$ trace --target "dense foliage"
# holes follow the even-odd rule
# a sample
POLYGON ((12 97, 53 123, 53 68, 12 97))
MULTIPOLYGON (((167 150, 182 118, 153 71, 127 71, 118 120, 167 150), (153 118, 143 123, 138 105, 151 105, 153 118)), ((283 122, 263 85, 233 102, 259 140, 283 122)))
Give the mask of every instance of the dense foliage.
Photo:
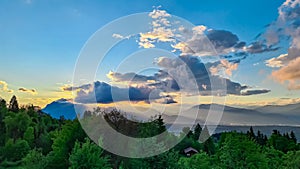
MULTIPOLYGON (((193 129, 185 128, 179 136, 169 133, 170 139, 182 139, 182 141, 171 150, 157 156, 141 159, 131 159, 117 156, 106 151, 100 148, 97 144, 105 144, 105 137, 96 144, 87 137, 78 120, 66 120, 62 117, 59 119, 54 119, 48 115, 35 110, 33 106, 19 107, 16 97, 13 97, 7 106, 6 101, 0 99, 0 168, 61 169, 69 168, 74 169, 106 168, 131 169, 164 169, 168 168, 189 169, 221 168, 236 169, 279 168, 300 169, 300 147, 293 132, 281 134, 276 129, 269 138, 259 131, 256 134, 251 127, 247 133, 229 132, 214 135, 203 143, 200 142, 202 133, 207 132, 207 128, 202 128, 198 123, 193 129), (199 152, 189 157, 184 154, 183 150, 188 147, 192 147, 199 152)), ((151 137, 167 130, 161 116, 154 117, 148 123, 139 123, 128 120, 125 115, 115 109, 110 112, 103 112, 101 117, 107 121, 116 130, 124 134, 136 137, 151 137)), ((85 116, 92 116, 93 112, 87 112, 85 116)), ((165 145, 160 145, 152 148, 156 149, 165 145)))

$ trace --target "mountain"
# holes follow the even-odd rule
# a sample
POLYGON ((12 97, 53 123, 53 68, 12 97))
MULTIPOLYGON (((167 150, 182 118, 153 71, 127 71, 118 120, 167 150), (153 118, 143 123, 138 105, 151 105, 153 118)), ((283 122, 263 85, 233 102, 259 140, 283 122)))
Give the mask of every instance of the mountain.
MULTIPOLYGON (((204 125, 211 107, 218 108, 216 109, 221 111, 216 113, 222 113, 220 122, 215 126, 211 125, 215 129, 214 133, 218 133, 228 131, 240 131, 244 132, 248 131, 250 126, 254 126, 258 130, 263 131, 268 135, 270 135, 273 129, 276 129, 283 133, 293 131, 300 131, 300 114, 296 115, 282 114, 269 112, 265 113, 253 109, 230 107, 232 106, 225 106, 214 104, 200 104, 189 109, 182 113, 185 116, 171 115, 163 115, 164 122, 165 122, 168 129, 177 134, 181 132, 183 127, 191 127, 197 123, 204 125), (198 111, 198 115, 195 119, 191 113, 196 111, 198 111), (195 121, 195 123, 190 125, 190 121, 195 121), (174 123, 177 119, 177 123, 174 123), (222 112, 222 108, 224 111, 222 112)), ((269 110, 277 109, 271 106, 267 109, 269 110)), ((297 134, 297 138, 300 138, 300 134, 297 134)), ((288 110, 293 110, 292 108, 288 110)))
MULTIPOLYGON (((93 108, 96 108, 96 105, 86 105, 73 103, 72 101, 63 98, 58 100, 57 100, 47 105, 46 106, 46 107, 42 109, 42 112, 48 114, 54 118, 58 119, 62 116, 64 116, 66 120, 67 119, 71 119, 71 120, 76 118, 76 113, 74 105, 75 106, 76 105, 78 112, 78 113, 82 114, 86 110, 93 110, 93 108)), ((150 113, 148 110, 147 114, 144 114, 133 112, 132 109, 126 109, 125 107, 121 107, 121 112, 125 113, 127 117, 133 120, 138 121, 148 121, 152 115, 153 116, 158 114, 160 113, 154 110, 153 109, 150 113)), ((104 109, 109 112, 110 111, 116 108, 114 107, 103 107, 100 109, 104 109)), ((140 107, 139 106, 139 111, 147 111, 148 109, 140 107)))
MULTIPOLYGON (((54 118, 60 119, 59 118, 62 116, 64 116, 65 119, 75 119, 76 117, 76 112, 74 106, 75 104, 68 100, 63 98, 58 100, 57 100, 49 104, 44 108, 43 107, 42 112, 48 114, 54 118)), ((86 106, 77 104, 77 107, 79 111, 84 111, 86 108, 86 106)))
MULTIPOLYGON (((201 104, 184 111, 180 116, 180 120, 175 121, 178 124, 187 124, 192 121, 198 122, 202 124, 206 121, 210 108, 215 108, 218 110, 222 110, 224 107, 224 112, 220 111, 222 117, 219 123, 221 125, 247 125, 245 126, 254 125, 268 125, 291 126, 300 125, 300 104, 289 105, 283 106, 274 106, 272 105, 260 107, 255 109, 239 108, 229 106, 225 106, 214 104, 201 104), (193 116, 191 112, 194 112, 198 110, 198 114, 196 118, 193 116)), ((74 107, 74 103, 66 99, 60 99, 47 105, 42 111, 50 115, 55 118, 60 118, 60 116, 63 116, 67 119, 75 119, 76 115, 74 107)), ((154 115, 155 111, 151 112, 151 111, 146 114, 133 112, 129 109, 124 108, 121 112, 126 112, 127 116, 137 120, 145 120, 154 115)), ((165 122, 168 124, 172 124, 179 116, 165 112, 163 117, 165 122)), ((84 105, 80 104, 76 104, 80 112, 84 112, 88 107, 84 105)), ((144 110, 141 107, 140 111, 144 110)), ((156 114, 160 114, 158 111, 156 114)))
MULTIPOLYGON (((273 113, 272 110, 277 108, 268 108, 269 112, 267 112, 259 111, 255 109, 237 108, 228 106, 224 106, 224 110, 222 114, 222 118, 221 119, 220 124, 225 125, 299 125, 300 123, 300 114, 296 114, 290 115, 292 114, 277 113, 273 113)), ((197 119, 197 120, 201 120, 205 121, 207 117, 209 111, 211 107, 214 107, 218 109, 216 110, 221 110, 223 106, 222 105, 210 104, 203 104, 192 107, 190 110, 197 109, 199 112, 197 119)), ((184 114, 188 116, 188 111, 184 114)))
POLYGON ((296 104, 280 105, 268 105, 256 108, 255 110, 260 112, 267 113, 283 114, 291 116, 299 116, 300 114, 300 103, 296 104))
MULTIPOLYGON (((253 109, 230 107, 232 106, 225 106, 214 104, 200 104, 182 112, 181 115, 176 115, 166 112, 162 115, 167 127, 169 131, 179 134, 185 126, 192 128, 195 123, 205 124, 206 119, 210 108, 213 107, 220 109, 224 108, 221 120, 213 133, 217 133, 234 130, 244 132, 248 131, 249 126, 253 126, 255 130, 259 130, 268 135, 269 136, 274 128, 283 133, 293 131, 295 131, 298 139, 300 139, 300 134, 298 134, 300 130, 300 121, 299 104, 280 106, 269 105, 253 109), (194 111, 198 111, 198 115, 196 119, 190 113, 194 111), (194 121, 194 124, 190 123, 194 121)), ((63 116, 67 119, 75 119, 76 115, 74 107, 74 103, 66 99, 60 99, 47 105, 42 111, 50 115, 55 118, 59 118, 63 116)), ((126 112, 127 117, 140 121, 145 121, 155 114, 161 114, 155 110, 149 111, 145 114, 132 112, 132 110, 124 108, 121 112, 126 112)), ((87 106, 76 104, 82 112, 88 108, 87 106)), ((138 109, 142 112, 148 110, 141 107, 138 109)), ((108 107, 107 110, 111 110, 108 107)))

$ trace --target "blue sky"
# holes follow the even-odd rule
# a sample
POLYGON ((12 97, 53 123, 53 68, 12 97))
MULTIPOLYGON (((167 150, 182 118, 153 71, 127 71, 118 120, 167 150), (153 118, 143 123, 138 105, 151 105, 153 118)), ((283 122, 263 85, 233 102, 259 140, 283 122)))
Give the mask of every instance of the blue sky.
MULTIPOLYGON (((160 0, 142 1, 137 0, 131 1, 120 0, 116 1, 67 1, 53 0, 49 1, 27 0, 18 0, 14 1, 4 0, 0 2, 0 55, 1 59, 0 66, 0 81, 5 81, 10 89, 14 89, 14 93, 0 92, 1 97, 8 98, 13 94, 17 94, 24 103, 33 102, 39 102, 40 105, 45 105, 48 101, 67 96, 60 91, 59 87, 65 84, 71 83, 76 60, 82 47, 91 35, 101 27, 118 18, 131 14, 142 12, 151 12, 154 7, 162 6, 161 9, 165 10, 169 13, 183 18, 191 22, 196 25, 204 25, 211 29, 223 30, 227 30, 237 35, 241 41, 249 43, 255 41, 255 37, 266 30, 266 26, 278 18, 278 9, 284 1, 280 0, 276 1, 272 0, 262 1, 258 0, 248 1, 225 0, 209 1, 201 1, 197 0, 187 1, 160 0), (33 95, 26 93, 17 92, 20 87, 37 90, 37 94, 33 95)), ((273 91, 266 95, 262 96, 262 99, 276 99, 284 97, 298 98, 300 91, 290 91, 284 86, 268 78, 272 72, 273 69, 266 67, 264 63, 266 59, 276 57, 287 52, 287 45, 279 50, 271 53, 265 53, 252 55, 240 63, 238 70, 235 71, 231 79, 238 82, 252 86, 258 86, 262 88, 269 88, 273 91), (256 67, 252 65, 259 63, 256 67)), ((126 51, 125 48, 120 51, 112 52, 117 56, 108 59, 107 64, 117 62, 118 56, 122 52, 124 55, 138 48, 138 46, 134 47, 131 43, 131 49, 126 51)), ((109 67, 105 67, 105 73, 112 69, 109 67)), ((253 100, 256 96, 248 96, 253 100)), ((106 78, 97 80, 108 80, 106 78)), ((102 74, 98 77, 104 77, 102 74)))

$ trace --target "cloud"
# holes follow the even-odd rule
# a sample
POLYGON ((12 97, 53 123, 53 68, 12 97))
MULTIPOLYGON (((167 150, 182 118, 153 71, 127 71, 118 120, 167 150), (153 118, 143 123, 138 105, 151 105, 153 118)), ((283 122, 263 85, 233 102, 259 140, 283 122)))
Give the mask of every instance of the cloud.
POLYGON ((160 96, 160 91, 150 87, 146 86, 141 86, 125 88, 121 88, 114 86, 112 86, 104 82, 102 82, 96 81, 88 91, 85 86, 90 85, 90 84, 85 85, 77 87, 79 90, 75 99, 75 102, 82 103, 108 103, 122 101, 146 101, 158 99, 163 98, 163 96, 160 96), (95 96, 96 98, 93 97, 95 96))
POLYGON ((9 93, 13 93, 14 91, 13 90, 8 88, 8 84, 4 81, 0 81, 0 91, 9 93))
POLYGON ((116 35, 115 33, 111 36, 118 39, 123 39, 125 37, 123 35, 117 34, 116 35))
MULTIPOLYGON (((226 30, 221 30, 209 29, 204 25, 198 25, 191 28, 187 28, 177 23, 171 23, 170 21, 171 15, 164 10, 162 10, 158 7, 148 14, 152 19, 150 31, 140 33, 137 42, 140 48, 155 48, 157 43, 161 42, 168 43, 173 48, 173 52, 179 51, 180 56, 195 56, 199 57, 204 56, 220 56, 222 59, 224 55, 229 55, 233 57, 228 62, 238 63, 242 60, 246 58, 250 54, 255 54, 275 51, 279 49, 279 48, 272 45, 267 45, 266 40, 252 42, 251 44, 247 45, 245 41, 240 41, 238 36, 230 31, 226 30)), ((117 34, 113 34, 113 37, 120 38, 124 38, 124 36, 117 34)))
POLYGON ((172 48, 179 50, 181 53, 181 55, 204 56, 211 56, 227 54, 236 51, 245 46, 245 42, 240 42, 237 36, 238 35, 236 35, 229 31, 223 30, 215 30, 209 29, 209 30, 204 26, 197 26, 192 29, 192 31, 181 28, 184 38, 181 39, 187 39, 171 46, 174 47, 172 48))
POLYGON ((300 88, 300 57, 296 58, 291 61, 285 66, 278 70, 272 72, 272 76, 273 78, 281 83, 283 83, 287 82, 288 84, 288 89, 295 90, 299 90, 300 88))
POLYGON ((67 85, 63 85, 65 86, 60 87, 62 91, 70 91, 82 89, 85 90, 89 90, 92 86, 92 84, 87 84, 77 87, 78 86, 73 86, 69 84, 67 85))
POLYGON ((174 37, 174 34, 172 30, 168 28, 162 27, 156 27, 158 28, 154 28, 151 32, 144 33, 140 33, 139 43, 140 47, 147 48, 153 48, 155 47, 154 43, 159 42, 173 42, 175 41, 173 37, 174 37))
POLYGON ((150 102, 152 101, 164 104, 168 104, 177 103, 170 94, 178 94, 178 92, 185 95, 214 95, 223 96, 227 94, 230 95, 249 95, 260 94, 270 92, 265 90, 249 90, 249 87, 220 76, 211 74, 212 73, 205 68, 214 65, 222 64, 222 69, 234 70, 237 66, 227 61, 221 61, 217 63, 208 63, 206 64, 202 63, 198 57, 186 56, 182 56, 175 58, 159 57, 155 62, 161 69, 152 75, 147 76, 134 73, 127 73, 109 72, 107 75, 112 81, 117 82, 133 82, 134 85, 128 83, 128 87, 121 87, 113 86, 107 83, 98 81, 93 83, 75 87, 67 87, 63 89, 67 91, 76 90, 77 94, 74 102, 83 103, 109 103, 123 101, 139 101, 150 102))
POLYGON ((164 100, 159 103, 163 104, 173 104, 178 102, 174 100, 171 96, 168 96, 162 99, 164 100))
POLYGON ((271 90, 265 89, 259 89, 261 90, 258 89, 256 90, 247 90, 241 91, 241 95, 244 96, 254 95, 261 94, 269 93, 271 90))
MULTIPOLYGON (((198 25, 191 28, 186 28, 177 22, 172 23, 170 20, 172 16, 164 10, 162 10, 158 7, 149 13, 149 17, 153 20, 149 23, 151 24, 150 31, 146 32, 140 32, 137 42, 140 48, 155 48, 157 43, 163 42, 169 44, 173 48, 172 52, 179 51, 179 55, 184 56, 195 56, 199 57, 204 56, 218 56, 222 58, 222 59, 226 59, 226 56, 232 56, 228 61, 234 63, 240 63, 240 61, 246 58, 250 54, 257 54, 266 52, 270 52, 278 50, 279 48, 272 45, 267 44, 266 40, 255 41, 248 45, 244 41, 240 41, 238 36, 230 31, 226 30, 220 30, 210 29, 204 25, 198 25)), ((123 39, 132 37, 133 35, 126 36, 115 33, 112 36, 116 38, 123 39)))
POLYGON ((300 1, 298 0, 286 0, 279 8, 279 19, 283 21, 286 21, 298 19, 300 16, 299 9, 300 11, 300 1))
POLYGON ((129 39, 131 36, 132 35, 124 36, 120 34, 115 33, 111 36, 114 38, 119 39, 129 39))
POLYGON ((277 43, 281 40, 280 39, 278 36, 278 32, 276 30, 272 29, 268 29, 265 33, 264 36, 266 39, 267 46, 268 45, 279 44, 277 43))
POLYGON ((300 21, 300 0, 286 0, 279 8, 278 17, 276 21, 270 24, 265 34, 268 42, 272 43, 277 43, 281 40, 289 39, 289 46, 288 53, 281 55, 276 58, 272 58, 266 61, 267 66, 275 68, 279 68, 278 70, 274 70, 271 75, 275 80, 283 84, 287 84, 288 89, 295 90, 300 90, 300 77, 299 73, 300 69, 299 70, 300 58, 299 60, 300 52, 300 29, 299 25, 300 21), (273 39, 270 39, 270 32, 275 32, 277 33, 272 33, 273 39))
POLYGON ((20 92, 28 93, 34 95, 38 94, 36 90, 34 89, 27 89, 22 87, 17 90, 20 92))
POLYGON ((208 39, 209 39, 216 49, 218 51, 224 51, 222 50, 227 49, 235 46, 239 43, 239 39, 236 35, 231 32, 224 30, 209 30, 207 34, 208 39))
POLYGON ((111 71, 106 75, 111 81, 116 82, 132 82, 130 83, 142 82, 142 83, 154 81, 156 79, 152 76, 149 76, 139 75, 135 73, 131 72, 132 73, 127 73, 121 74, 123 73, 113 72, 111 71))
POLYGON ((217 55, 223 57, 228 56, 235 57, 231 59, 233 60, 229 60, 237 63, 244 59, 250 54, 255 54, 275 51, 280 49, 271 45, 267 45, 264 41, 257 41, 253 42, 247 46, 246 42, 240 41, 237 35, 227 30, 219 30, 207 29, 204 25, 200 31, 194 31, 194 29, 200 26, 193 27, 193 32, 184 28, 180 28, 185 40, 181 41, 174 45, 170 45, 176 50, 180 50, 182 56, 190 55, 195 56, 215 56, 217 55))
MULTIPOLYGON (((238 65, 227 62, 229 61, 225 61, 214 63, 209 63, 205 64, 200 61, 197 57, 186 56, 182 56, 174 59, 162 57, 156 60, 156 64, 161 67, 162 67, 164 72, 168 72, 170 75, 169 79, 173 79, 176 83, 177 87, 179 84, 178 90, 184 90, 190 88, 191 79, 195 79, 196 83, 197 83, 198 89, 201 95, 224 95, 225 93, 235 95, 242 95, 242 91, 249 88, 248 86, 242 85, 236 82, 232 82, 231 80, 222 77, 218 75, 212 74, 209 70, 210 67, 221 64, 223 69, 229 69, 224 71, 228 74, 232 73, 229 71, 235 70, 238 65), (185 77, 184 80, 180 81, 180 77, 185 77), (186 69, 190 70, 190 73, 187 73, 186 69)), ((164 83, 159 83, 161 89, 164 83)), ((173 88, 169 90, 175 90, 174 86, 173 88)), ((252 94, 261 94, 253 92, 252 94)), ((220 69, 219 67, 215 69, 220 69)))
POLYGON ((168 92, 173 91, 177 91, 180 89, 177 83, 174 79, 172 79, 168 73, 163 70, 159 70, 158 72, 153 75, 149 76, 141 75, 131 72, 132 73, 124 73, 112 72, 110 71, 107 75, 108 78, 113 82, 124 84, 131 86, 146 85, 152 88, 154 87, 155 88, 164 91, 168 92))
POLYGON ((168 79, 163 80, 148 84, 148 86, 154 87, 165 92, 173 92, 180 91, 181 88, 179 86, 177 82, 173 79, 169 77, 168 78, 168 79))
POLYGON ((246 51, 250 53, 250 54, 254 54, 268 52, 275 51, 279 49, 279 47, 268 46, 268 45, 262 42, 258 41, 256 42, 251 43, 248 47, 247 45, 246 51))
POLYGON ((288 55, 289 54, 283 54, 281 55, 276 58, 272 58, 266 61, 266 65, 270 67, 276 68, 277 67, 282 67, 287 64, 289 60, 288 55))
POLYGON ((221 72, 219 71, 225 71, 225 74, 229 76, 232 76, 232 71, 237 70, 238 66, 238 64, 236 63, 232 63, 227 60, 223 60, 225 59, 221 60, 220 59, 220 64, 219 64, 216 66, 214 66, 210 67, 210 71, 213 75, 217 75, 217 74, 221 72))
POLYGON ((172 16, 164 10, 160 10, 158 7, 157 9, 155 9, 151 12, 149 14, 150 17, 154 19, 156 19, 170 17, 172 16))
MULTIPOLYGON (((271 45, 267 45, 264 41, 257 41, 247 45, 245 41, 240 41, 237 35, 227 30, 219 30, 209 29, 204 25, 199 25, 188 29, 179 24, 171 24, 170 19, 171 15, 165 11, 158 8, 148 14, 152 19, 150 31, 140 33, 137 41, 140 47, 145 48, 154 48, 157 42, 167 42, 173 48, 173 52, 178 52, 180 56, 175 59, 164 57, 160 57, 155 60, 155 64, 161 68, 159 72, 151 76, 140 75, 131 72, 127 73, 109 72, 106 76, 113 82, 126 83, 130 82, 129 86, 134 84, 138 84, 157 89, 166 92, 183 91, 190 94, 194 92, 193 88, 196 86, 201 95, 223 95, 227 94, 238 95, 242 95, 242 91, 250 87, 232 81, 226 77, 232 75, 232 71, 237 70, 239 64, 241 60, 246 58, 249 54, 253 54, 273 51, 279 49, 271 45), (198 58, 202 56, 221 56, 222 60, 211 63, 202 63, 198 58), (195 80, 196 85, 191 82, 195 80)), ((122 35, 114 34, 115 37, 123 38, 122 35)), ((261 94, 258 92, 253 92, 252 94, 261 94)))
POLYGON ((149 15, 153 20, 151 24, 152 28, 152 30, 148 32, 144 33, 140 33, 139 41, 138 43, 140 47, 145 48, 153 48, 155 47, 154 43, 161 42, 175 42, 174 36, 175 38, 174 32, 170 27, 171 25, 169 20, 167 19, 172 16, 165 11, 166 10, 161 10, 158 8, 150 12, 149 15))
POLYGON ((266 61, 266 65, 270 67, 277 68, 284 67, 282 66, 287 66, 289 63, 290 62, 296 59, 300 56, 300 48, 289 48, 287 54, 283 54, 277 57, 273 58, 270 59, 266 61))

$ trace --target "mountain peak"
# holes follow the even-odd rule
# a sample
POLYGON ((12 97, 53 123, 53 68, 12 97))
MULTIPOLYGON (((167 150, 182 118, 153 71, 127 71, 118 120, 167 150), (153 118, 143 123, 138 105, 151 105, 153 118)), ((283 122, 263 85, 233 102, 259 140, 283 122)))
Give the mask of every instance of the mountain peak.
MULTIPOLYGON (((48 114, 54 118, 59 118, 64 115, 65 119, 74 119, 78 116, 76 116, 76 111, 74 107, 75 105, 72 101, 71 99, 66 99, 62 98, 60 99, 55 101, 47 105, 46 106, 46 107, 42 109, 42 113, 43 112, 47 114, 48 114)), ((83 111, 87 108, 85 106, 80 104, 76 104, 78 110, 83 111)))

